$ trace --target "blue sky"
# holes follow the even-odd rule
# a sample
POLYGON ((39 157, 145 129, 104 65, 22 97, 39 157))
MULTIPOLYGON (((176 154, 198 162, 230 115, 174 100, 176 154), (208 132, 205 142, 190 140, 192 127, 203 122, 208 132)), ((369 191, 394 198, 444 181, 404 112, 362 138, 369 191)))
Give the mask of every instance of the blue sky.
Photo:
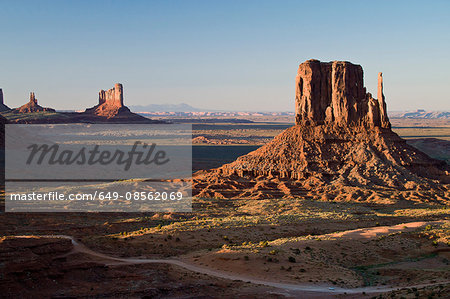
POLYGON ((58 109, 83 109, 97 104, 98 90, 112 88, 115 82, 124 83, 125 105, 137 105, 185 102, 196 107, 228 110, 293 111, 295 86, 294 81, 298 66, 303 61, 313 58, 325 61, 345 60, 362 65, 365 73, 365 84, 369 91, 376 95, 377 72, 382 71, 384 75, 385 94, 389 110, 406 110, 411 109, 450 110, 450 1, 307 1, 28 1, 12 1, 0 1, 0 86, 4 92, 6 104, 14 108, 26 102, 30 91, 35 91, 40 104, 58 109))

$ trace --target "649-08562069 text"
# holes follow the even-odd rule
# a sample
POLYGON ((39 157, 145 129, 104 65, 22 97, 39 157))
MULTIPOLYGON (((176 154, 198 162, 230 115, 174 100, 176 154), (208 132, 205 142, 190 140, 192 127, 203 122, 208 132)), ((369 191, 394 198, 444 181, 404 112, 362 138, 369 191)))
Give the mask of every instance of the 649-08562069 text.
POLYGON ((37 192, 21 193, 13 193, 9 195, 9 200, 14 201, 63 201, 67 200, 72 201, 91 201, 95 200, 106 201, 112 200, 145 201, 177 201, 181 200, 188 195, 180 191, 169 192, 165 191, 160 192, 156 191, 143 192, 132 191, 123 193, 107 191, 96 191, 92 193, 70 193, 66 194, 61 192, 54 191, 42 193, 37 192))

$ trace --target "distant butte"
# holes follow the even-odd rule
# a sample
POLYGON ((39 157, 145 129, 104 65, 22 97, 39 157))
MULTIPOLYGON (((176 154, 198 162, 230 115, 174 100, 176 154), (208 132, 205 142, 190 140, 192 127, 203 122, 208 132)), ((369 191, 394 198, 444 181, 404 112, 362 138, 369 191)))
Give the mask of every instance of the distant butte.
POLYGON ((199 172, 194 175, 193 194, 199 197, 248 198, 306 197, 319 199, 354 200, 378 200, 383 197, 374 190, 396 190, 397 193, 386 201, 402 198, 414 199, 420 201, 428 198, 448 200, 450 196, 449 187, 450 180, 449 167, 444 161, 435 160, 411 146, 391 130, 391 125, 387 116, 382 74, 378 74, 378 99, 374 99, 364 86, 362 67, 345 61, 321 62, 317 60, 309 60, 299 65, 295 88, 295 103, 296 125, 287 129, 265 145, 233 162, 212 170, 199 172), (425 195, 429 191, 434 193, 425 195))
POLYGON ((98 104, 91 108, 86 109, 81 115, 90 119, 95 119, 99 121, 120 122, 136 122, 153 123, 157 123, 160 121, 155 121, 144 117, 134 113, 130 111, 128 107, 124 105, 124 98, 123 85, 117 82, 114 87, 108 90, 100 90, 98 100, 98 104))
POLYGON ((36 97, 34 92, 31 92, 29 102, 16 109, 13 109, 14 112, 23 113, 45 112, 55 112, 55 109, 49 108, 45 108, 39 105, 36 97))
POLYGON ((28 103, 18 108, 11 110, 3 104, 3 93, 0 88, 0 110, 4 116, 12 123, 44 124, 49 123, 106 123, 141 123, 145 124, 154 123, 167 123, 163 121, 153 120, 131 112, 129 108, 124 105, 123 85, 117 82, 112 89, 100 91, 97 105, 82 112, 57 112, 51 108, 44 108, 39 105, 34 92, 30 92, 30 99, 28 103), (37 113, 35 112, 55 112, 53 113, 37 113), (17 115, 19 113, 25 116, 17 115))
POLYGON ((0 87, 0 112, 6 111, 10 110, 10 108, 4 104, 4 100, 3 91, 0 87))
POLYGON ((114 87, 106 91, 101 89, 99 93, 98 105, 91 108, 86 109, 85 113, 90 113, 108 118, 114 117, 122 113, 131 113, 130 109, 123 104, 123 87, 121 83, 116 83, 114 87))

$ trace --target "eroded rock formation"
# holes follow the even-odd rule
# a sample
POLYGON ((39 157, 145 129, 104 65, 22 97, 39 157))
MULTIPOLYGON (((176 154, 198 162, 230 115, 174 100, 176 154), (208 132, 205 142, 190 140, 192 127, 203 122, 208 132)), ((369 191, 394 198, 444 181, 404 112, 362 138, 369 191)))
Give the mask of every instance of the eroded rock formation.
POLYGON ((378 90, 378 100, 373 98, 371 94, 366 92, 363 79, 363 71, 362 66, 343 61, 323 62, 316 60, 309 60, 299 65, 296 81, 296 92, 295 96, 296 112, 296 124, 308 125, 333 124, 344 126, 358 126, 362 125, 371 127, 376 126, 389 129, 390 125, 386 112, 386 105, 384 101, 382 76, 379 73, 378 90))
POLYGON ((122 113, 131 113, 128 107, 124 106, 123 101, 123 87, 121 83, 116 83, 114 87, 108 90, 100 90, 98 99, 99 103, 95 106, 91 108, 86 109, 85 113, 90 113, 108 118, 114 117, 122 113))
POLYGON ((4 100, 3 91, 0 87, 0 112, 6 111, 10 110, 10 108, 4 104, 4 100))
POLYGON ((251 198, 267 198, 305 196, 316 199, 349 198, 353 200, 381 199, 376 193, 380 190, 393 193, 392 197, 419 200, 428 198, 449 200, 450 194, 449 189, 450 178, 448 165, 443 161, 435 160, 408 144, 391 130, 391 126, 387 116, 382 74, 378 74, 378 99, 374 99, 364 86, 362 67, 351 63, 338 61, 322 63, 316 60, 310 60, 300 65, 296 79, 296 125, 284 131, 267 144, 248 154, 240 157, 235 161, 219 168, 194 175, 194 194, 200 197, 251 198))
POLYGON ((117 82, 113 88, 108 90, 100 90, 97 105, 91 108, 86 109, 81 115, 84 121, 101 122, 105 121, 108 122, 131 123, 161 123, 161 121, 156 121, 131 112, 129 108, 124 105, 124 100, 123 85, 117 82))
POLYGON ((14 112, 23 113, 45 112, 55 112, 55 109, 42 107, 43 106, 38 105, 38 102, 34 92, 30 92, 30 96, 29 101, 27 104, 21 106, 21 107, 14 109, 14 112))

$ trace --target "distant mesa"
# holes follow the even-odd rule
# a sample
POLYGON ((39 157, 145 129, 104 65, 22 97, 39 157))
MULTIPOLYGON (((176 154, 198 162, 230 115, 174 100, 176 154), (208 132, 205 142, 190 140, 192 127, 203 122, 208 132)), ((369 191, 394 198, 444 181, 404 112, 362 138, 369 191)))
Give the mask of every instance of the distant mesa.
POLYGON ((114 87, 108 90, 100 90, 97 105, 91 108, 86 109, 84 113, 79 114, 87 120, 96 121, 119 122, 131 122, 154 123, 161 123, 161 121, 157 121, 141 116, 130 111, 128 107, 124 105, 124 98, 123 85, 117 82, 114 87))
POLYGON ((106 91, 101 89, 99 93, 98 105, 91 108, 86 109, 85 113, 90 113, 108 118, 114 117, 122 113, 131 113, 128 107, 124 106, 123 101, 123 87, 121 83, 116 83, 114 87, 106 91))
POLYGON ((450 111, 428 111, 421 109, 419 109, 415 111, 403 111, 391 112, 390 114, 391 118, 396 118, 405 119, 403 118, 412 119, 450 119, 450 111))
POLYGON ((49 108, 45 108, 39 105, 36 97, 34 92, 30 92, 30 98, 28 103, 21 106, 21 107, 13 109, 13 112, 21 113, 25 113, 44 112, 55 112, 55 109, 49 108))
POLYGON ((4 100, 3 91, 0 87, 0 112, 6 111, 10 110, 10 108, 4 104, 4 100))
POLYGON ((321 62, 317 60, 309 60, 299 65, 295 88, 295 111, 296 125, 287 129, 265 145, 233 162, 213 170, 200 172, 194 175, 193 194, 199 197, 248 198, 271 198, 305 196, 316 199, 357 200, 376 200, 382 197, 376 190, 396 191, 389 200, 409 198, 420 201, 426 198, 449 199, 450 170, 446 162, 433 159, 408 144, 391 130, 383 90, 383 78, 381 73, 378 74, 378 99, 373 98, 364 86, 362 67, 345 61, 321 62))
POLYGON ((11 110, 3 110, 3 116, 7 118, 10 122, 17 123, 40 124, 53 123, 102 123, 106 122, 111 123, 167 123, 163 121, 153 120, 131 112, 129 108, 124 105, 123 86, 118 82, 112 89, 100 91, 97 105, 82 112, 56 112, 55 109, 41 107, 38 102, 34 92, 30 92, 30 101, 26 104, 18 108, 11 110), (35 113, 37 112, 54 112, 52 113, 35 113))

